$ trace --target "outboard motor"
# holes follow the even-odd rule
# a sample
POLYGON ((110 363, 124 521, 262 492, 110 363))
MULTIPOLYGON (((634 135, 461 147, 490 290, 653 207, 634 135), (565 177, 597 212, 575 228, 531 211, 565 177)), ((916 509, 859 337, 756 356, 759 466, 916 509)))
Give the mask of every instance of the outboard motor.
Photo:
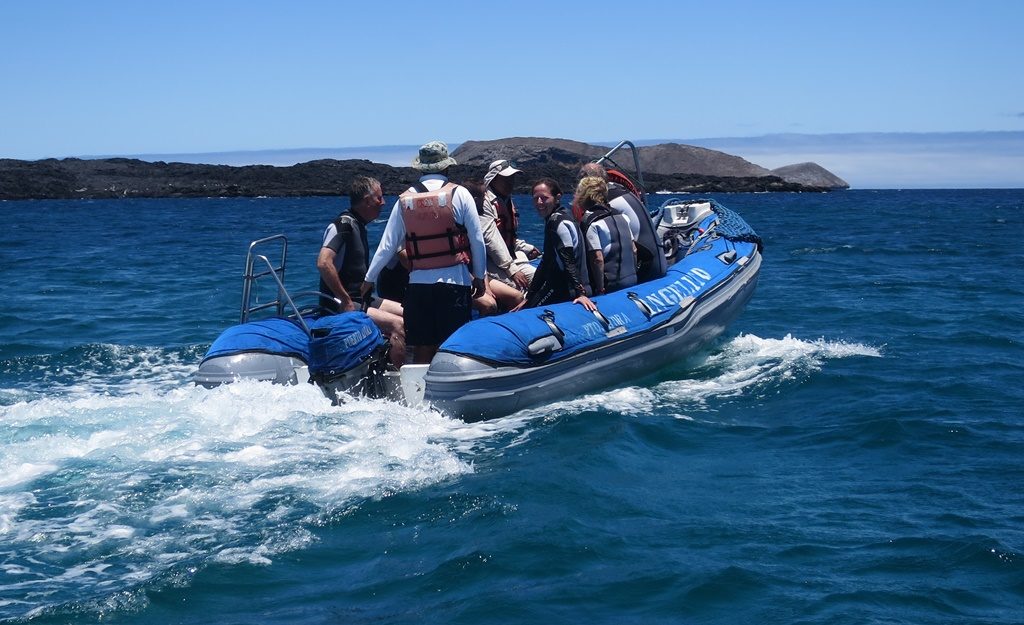
POLYGON ((310 324, 311 337, 309 343, 310 358, 309 363, 310 379, 321 387, 326 395, 335 403, 340 403, 344 394, 361 395, 378 398, 386 396, 388 388, 384 381, 390 345, 370 318, 362 312, 350 312, 320 318, 310 324))
POLYGON ((674 199, 666 202, 661 206, 657 221, 657 232, 662 242, 667 260, 670 265, 676 263, 684 257, 694 241, 701 233, 698 226, 703 220, 714 213, 711 200, 686 200, 674 199))
POLYGON ((363 312, 348 312, 318 318, 304 317, 310 335, 295 319, 278 317, 243 323, 228 329, 213 343, 193 377, 194 383, 209 388, 241 379, 263 380, 283 384, 315 382, 334 403, 340 403, 343 394, 377 397, 393 397, 393 384, 388 384, 387 375, 389 344, 369 317, 363 312))

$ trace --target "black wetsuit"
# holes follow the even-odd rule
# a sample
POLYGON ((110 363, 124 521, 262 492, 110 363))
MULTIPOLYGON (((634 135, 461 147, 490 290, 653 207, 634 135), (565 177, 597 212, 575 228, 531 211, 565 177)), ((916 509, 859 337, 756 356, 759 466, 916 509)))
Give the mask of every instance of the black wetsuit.
MULTIPOLYGON (((330 225, 325 233, 323 246, 333 250, 336 254, 334 265, 340 280, 347 293, 357 305, 362 303, 360 288, 369 266, 369 249, 366 226, 357 215, 349 211, 345 211, 332 222, 335 230, 332 234, 330 225)), ((332 298, 320 297, 320 306, 336 312, 339 306, 332 298)), ((323 293, 332 294, 330 287, 320 278, 319 290, 323 293)))
MULTIPOLYGON (((603 277, 604 281, 604 292, 609 293, 637 284, 636 260, 631 233, 628 224, 628 218, 606 206, 599 206, 594 207, 584 215, 581 225, 581 231, 585 241, 587 251, 602 251, 604 259, 603 277), (597 223, 602 221, 610 237, 609 249, 605 251, 599 248, 593 248, 587 238, 588 230, 597 223)), ((599 281, 591 279, 592 287, 599 281)))
POLYGON ((567 214, 563 208, 559 207, 550 214, 545 221, 543 255, 526 296, 526 308, 570 301, 582 295, 590 295, 590 289, 583 236, 574 220, 567 214), (562 223, 573 230, 576 241, 575 247, 565 244, 558 232, 562 223))
POLYGON ((635 215, 639 224, 639 234, 636 242, 638 267, 637 274, 638 282, 643 282, 664 276, 667 269, 667 262, 654 225, 650 215, 641 201, 625 187, 616 183, 610 183, 608 193, 609 207, 620 212, 624 212, 618 208, 623 203, 627 204, 629 208, 635 215))

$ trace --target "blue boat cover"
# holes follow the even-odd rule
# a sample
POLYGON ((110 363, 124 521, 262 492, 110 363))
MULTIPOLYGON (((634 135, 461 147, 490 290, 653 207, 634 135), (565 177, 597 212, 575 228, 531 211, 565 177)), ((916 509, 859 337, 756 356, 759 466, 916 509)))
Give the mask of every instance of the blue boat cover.
POLYGON ((295 320, 278 317, 248 322, 228 328, 214 341, 203 360, 252 352, 257 352, 298 358, 309 366, 311 374, 323 373, 331 375, 346 371, 360 363, 379 346, 384 343, 384 338, 372 320, 364 312, 349 312, 315 319, 304 318, 314 337, 309 337, 295 320))
MULTIPOLYGON (((680 310, 680 302, 689 297, 699 299, 742 268, 737 262, 726 263, 717 256, 735 250, 735 259, 754 254, 759 243, 748 241, 732 241, 724 237, 710 236, 695 243, 688 256, 670 267, 664 277, 620 291, 592 298, 609 323, 607 327, 595 315, 579 305, 564 303, 474 320, 460 328, 443 343, 439 350, 499 365, 527 366, 545 364, 567 358, 582 351, 648 331, 672 318, 674 312, 680 310), (563 345, 560 350, 532 356, 527 348, 532 341, 555 334, 545 316, 564 334, 563 345)), ((710 226, 714 220, 713 216, 701 226, 710 226)))
POLYGON ((364 312, 348 312, 324 317, 308 323, 313 336, 309 343, 310 359, 308 363, 311 376, 322 375, 332 376, 349 370, 362 362, 377 348, 385 343, 385 339, 371 319, 364 312))
POLYGON ((308 364, 310 356, 308 338, 304 331, 295 321, 284 318, 270 318, 237 325, 227 329, 215 340, 204 357, 204 361, 215 357, 228 356, 250 352, 258 352, 295 357, 308 364))

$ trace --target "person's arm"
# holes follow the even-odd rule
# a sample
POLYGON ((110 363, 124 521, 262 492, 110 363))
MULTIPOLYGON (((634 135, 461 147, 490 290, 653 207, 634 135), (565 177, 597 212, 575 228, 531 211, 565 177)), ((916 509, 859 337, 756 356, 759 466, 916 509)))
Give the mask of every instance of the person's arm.
POLYGON ((587 230, 585 237, 585 247, 590 279, 590 283, 594 296, 604 293, 604 281, 603 268, 604 264, 603 247, 599 231, 599 225, 594 223, 587 230))
POLYGON ((528 278, 522 269, 522 268, 514 264, 509 270, 515 271, 513 272, 510 277, 518 288, 522 290, 527 289, 530 283, 528 278))
POLYGON ((456 218, 466 229, 470 245, 471 263, 471 272, 473 276, 473 283, 474 295, 484 292, 486 288, 484 280, 486 273, 486 248, 484 242, 484 236, 480 219, 477 213, 475 201, 467 189, 459 186, 453 198, 453 205, 456 211, 456 218))
POLYGON ((578 238, 573 236, 573 226, 563 220, 556 231, 558 237, 555 252, 558 257, 568 285, 574 297, 586 296, 586 288, 579 274, 576 262, 576 245, 582 245, 578 238))
POLYGON ((527 301, 532 301, 532 298, 536 298, 539 293, 548 286, 545 276, 542 272, 538 271, 533 277, 527 289, 522 302, 512 310, 520 310, 527 301))
MULTIPOLYGON (((485 196, 480 214, 478 218, 486 251, 487 256, 496 266, 510 274, 513 272, 513 259, 496 225, 497 213, 493 204, 494 198, 493 193, 488 191, 485 196)), ((471 204, 475 207, 475 201, 471 204)))
POLYGON ((598 250, 593 250, 587 252, 588 264, 590 272, 591 284, 594 295, 605 294, 605 287, 603 271, 604 265, 604 259, 602 251, 598 250))
POLYGON ((541 254, 541 250, 535 246, 521 239, 516 239, 516 252, 522 252, 531 260, 538 258, 541 254))
POLYGON ((376 281, 380 273, 395 255, 399 251, 404 249, 406 230, 401 214, 400 200, 397 200, 393 207, 380 241, 368 268, 364 284, 368 283, 372 286, 376 281))
POLYGON ((407 272, 412 270, 412 265, 410 259, 408 258, 408 254, 407 250, 403 247, 397 254, 399 263, 407 272))
POLYGON ((586 290, 578 271, 574 251, 572 247, 559 247, 556 252, 562 262, 566 283, 570 292, 574 297, 584 295, 586 295, 586 290))
POLYGON ((343 286, 334 265, 336 254, 334 250, 328 247, 322 247, 317 258, 317 268, 322 279, 329 289, 332 294, 341 301, 341 311, 351 311, 356 309, 355 304, 343 286))
POLYGON ((590 298, 585 295, 580 295, 573 300, 573 303, 581 305, 588 311, 594 311, 598 310, 597 305, 590 298))

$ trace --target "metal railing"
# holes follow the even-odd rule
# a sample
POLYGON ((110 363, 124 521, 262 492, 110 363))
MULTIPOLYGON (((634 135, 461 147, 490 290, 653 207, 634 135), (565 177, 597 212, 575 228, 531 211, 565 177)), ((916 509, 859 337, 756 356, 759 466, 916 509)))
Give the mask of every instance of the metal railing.
POLYGON ((640 191, 642 201, 646 202, 646 190, 640 166, 639 153, 637 148, 630 140, 623 140, 595 162, 602 165, 606 162, 611 164, 616 169, 631 179, 640 191), (631 152, 634 166, 635 178, 626 174, 622 166, 617 163, 611 156, 624 146, 628 146, 631 152))
POLYGON ((310 336, 310 331, 300 311, 287 291, 283 282, 286 267, 288 242, 284 235, 279 234, 250 242, 248 250, 243 281, 240 322, 245 323, 253 313, 275 307, 277 316, 283 316, 287 307, 306 334, 310 336), (253 287, 259 279, 269 275, 277 285, 277 295, 273 300, 256 304, 252 303, 253 287), (267 255, 255 253, 255 249, 274 242, 280 243, 280 261, 276 268, 267 255), (257 262, 261 262, 267 269, 257 272, 257 262))

